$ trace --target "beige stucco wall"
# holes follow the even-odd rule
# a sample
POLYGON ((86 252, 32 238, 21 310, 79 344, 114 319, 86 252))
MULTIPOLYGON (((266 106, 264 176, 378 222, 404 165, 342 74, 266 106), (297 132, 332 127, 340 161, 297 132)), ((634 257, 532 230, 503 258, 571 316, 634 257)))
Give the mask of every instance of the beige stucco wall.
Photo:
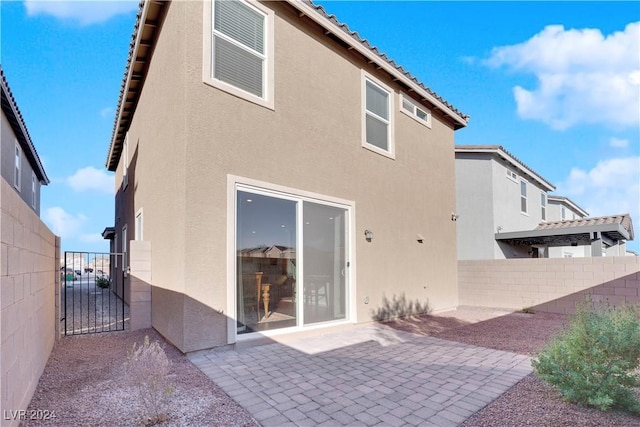
MULTIPOLYGON (((399 89, 392 80, 373 70, 368 71, 394 89, 396 160, 385 157, 361 147, 361 67, 367 66, 283 3, 269 3, 275 10, 275 110, 262 107, 203 83, 203 2, 174 2, 169 9, 130 131, 130 154, 134 171, 135 202, 130 193, 121 198, 121 207, 116 216, 131 224, 136 210, 145 209, 144 239, 152 242, 153 325, 183 350, 192 350, 226 343, 227 278, 227 223, 230 210, 227 201, 227 178, 232 175, 351 201, 355 207, 355 274, 353 283, 356 312, 351 317, 359 322, 369 321, 384 298, 396 295, 428 303, 437 311, 457 306, 455 223, 449 217, 455 211, 453 129, 434 114, 432 130, 427 128, 399 111, 399 89), (375 231, 372 243, 365 242, 364 228, 375 231), (416 241, 418 233, 426 238, 422 244, 416 241)), ((116 183, 122 180, 122 161, 116 175, 116 183)))
POLYGON ((18 425, 19 421, 5 419, 4 414, 27 408, 53 347, 55 339, 55 326, 59 319, 56 315, 56 304, 55 299, 58 276, 59 244, 56 237, 4 179, 0 179, 1 190, 0 203, 1 207, 0 312, 1 343, 0 348, 0 412, 3 416, 2 425, 18 425))
POLYGON ((467 260, 458 262, 459 297, 460 305, 516 309, 531 308, 542 311, 569 313, 574 312, 577 302, 583 301, 588 293, 594 301, 607 301, 613 304, 629 303, 634 304, 640 302, 640 257, 613 257, 537 259, 485 260, 467 260))

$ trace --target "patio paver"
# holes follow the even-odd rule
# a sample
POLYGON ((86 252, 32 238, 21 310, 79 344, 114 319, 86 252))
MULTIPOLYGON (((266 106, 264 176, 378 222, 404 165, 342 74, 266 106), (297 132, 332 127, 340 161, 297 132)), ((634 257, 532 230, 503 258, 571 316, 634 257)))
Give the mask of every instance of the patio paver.
POLYGON ((427 426, 458 425, 531 372, 530 359, 526 356, 398 331, 379 325, 367 325, 340 332, 235 350, 213 351, 190 355, 191 361, 248 411, 262 425, 293 424, 298 426, 333 425, 423 425, 427 426), (288 401, 296 404, 282 406, 288 401))

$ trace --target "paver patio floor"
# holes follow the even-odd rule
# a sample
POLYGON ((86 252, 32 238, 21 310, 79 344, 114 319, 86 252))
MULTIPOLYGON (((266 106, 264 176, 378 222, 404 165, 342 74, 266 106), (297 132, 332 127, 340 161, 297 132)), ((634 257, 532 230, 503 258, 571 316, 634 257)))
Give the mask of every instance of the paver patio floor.
POLYGON ((459 425, 531 372, 530 359, 526 356, 398 331, 379 325, 367 325, 340 332, 235 350, 214 351, 190 355, 191 361, 264 426, 367 426, 378 425, 393 426, 416 425, 445 427, 459 425))

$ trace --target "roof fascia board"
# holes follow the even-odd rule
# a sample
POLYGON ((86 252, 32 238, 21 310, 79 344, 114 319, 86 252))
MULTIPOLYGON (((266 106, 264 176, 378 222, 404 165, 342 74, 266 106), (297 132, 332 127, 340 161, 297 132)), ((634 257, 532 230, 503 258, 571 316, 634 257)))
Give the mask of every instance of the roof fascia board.
MULTIPOLYGON (((113 156, 119 128, 127 97, 126 94, 128 93, 132 75, 134 71, 134 67, 131 63, 127 73, 126 82, 122 98, 118 107, 118 116, 114 130, 105 167, 110 170, 109 165, 113 156)), ((143 33, 143 29, 146 22, 151 1, 145 0, 138 27, 134 47, 132 51, 132 58, 136 58, 139 48, 143 33)), ((116 164, 116 169, 119 161, 116 164)))
POLYGON ((611 224, 603 224, 588 226, 570 227, 559 229, 530 230, 524 231, 495 233, 494 236, 496 240, 504 240, 528 238, 541 237, 547 237, 568 235, 577 234, 612 232, 616 232, 625 237, 625 240, 631 240, 628 232, 621 224, 617 223, 611 224))
POLYGON ((301 0, 285 0, 290 4, 319 25, 343 41, 366 58, 372 61, 379 67, 406 85, 437 108, 441 110, 463 127, 467 126, 468 122, 432 95, 425 91, 413 81, 398 71, 383 59, 373 53, 363 45, 355 41, 351 36, 346 34, 344 31, 321 15, 313 8, 305 3, 301 0))

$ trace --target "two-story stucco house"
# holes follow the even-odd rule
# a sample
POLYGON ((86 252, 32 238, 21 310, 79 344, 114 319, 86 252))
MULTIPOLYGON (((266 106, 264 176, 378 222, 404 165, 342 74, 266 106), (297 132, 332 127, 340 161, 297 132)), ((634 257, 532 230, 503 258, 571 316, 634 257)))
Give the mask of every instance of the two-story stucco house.
POLYGON ((520 258, 529 257, 577 257, 627 254, 625 241, 634 239, 631 217, 627 214, 587 219, 588 213, 568 198, 549 194, 555 186, 502 147, 497 145, 460 145, 455 147, 457 218, 457 247, 459 260, 520 258))
POLYGON ((20 196, 23 201, 38 215, 40 214, 40 191, 41 185, 47 185, 49 181, 34 145, 31 139, 17 104, 12 94, 3 70, 0 66, 0 82, 2 113, 2 118, 0 140, 1 157, 0 173, 2 177, 20 196))
POLYGON ((134 35, 106 166, 117 174, 115 224, 106 233, 128 265, 134 240, 144 241, 150 254, 151 325, 184 352, 237 342, 252 337, 370 321, 374 314, 398 315, 382 303, 396 296, 440 311, 457 306, 456 228, 450 213, 455 210, 454 165, 454 131, 467 125, 468 118, 314 3, 294 0, 277 2, 208 0, 201 2, 143 2, 134 35))

